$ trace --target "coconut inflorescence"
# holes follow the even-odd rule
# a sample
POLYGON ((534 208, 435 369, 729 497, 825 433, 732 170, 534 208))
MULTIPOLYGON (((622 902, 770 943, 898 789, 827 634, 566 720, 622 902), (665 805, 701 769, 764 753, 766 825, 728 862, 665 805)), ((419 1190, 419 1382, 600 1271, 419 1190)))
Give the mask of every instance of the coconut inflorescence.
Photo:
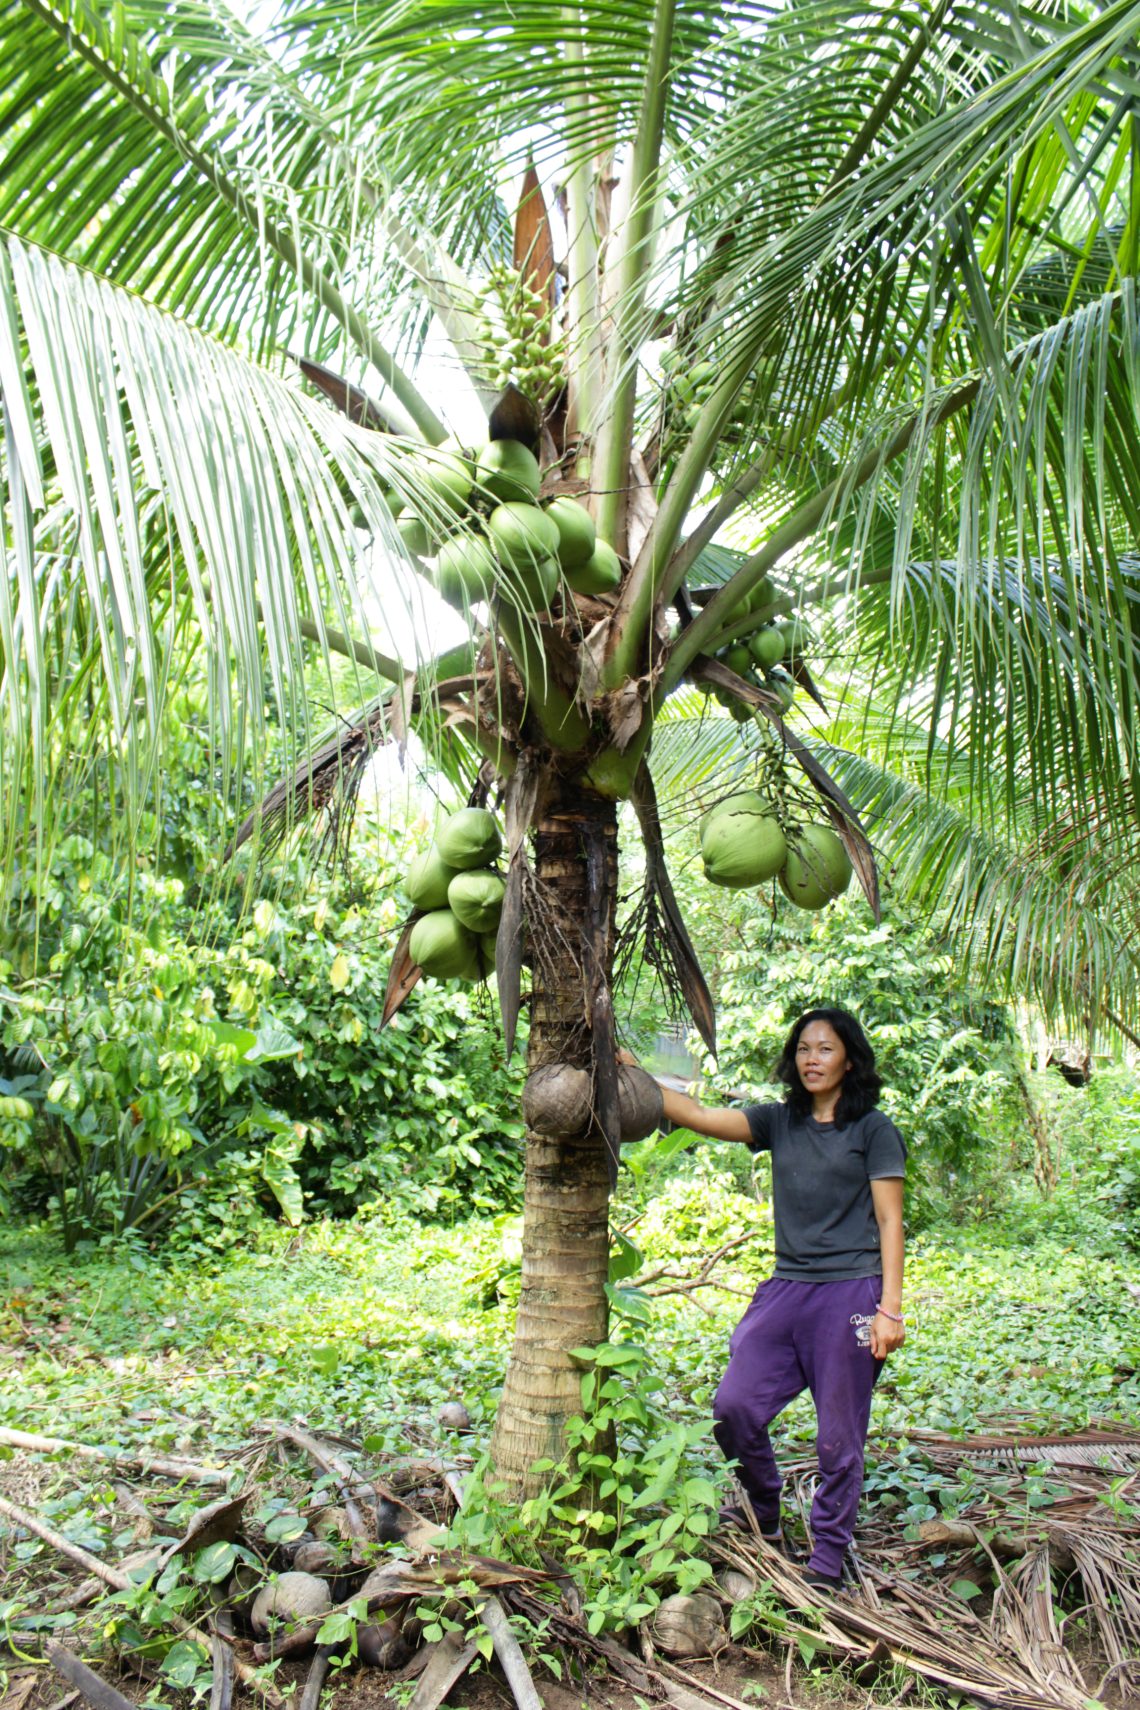
POLYGON ((494 971, 496 938, 506 884, 494 865, 502 850, 502 838, 494 815, 484 808, 463 808, 452 814, 442 826, 434 844, 410 863, 405 879, 405 892, 420 916, 413 921, 407 952, 425 975, 439 979, 484 980, 494 971))

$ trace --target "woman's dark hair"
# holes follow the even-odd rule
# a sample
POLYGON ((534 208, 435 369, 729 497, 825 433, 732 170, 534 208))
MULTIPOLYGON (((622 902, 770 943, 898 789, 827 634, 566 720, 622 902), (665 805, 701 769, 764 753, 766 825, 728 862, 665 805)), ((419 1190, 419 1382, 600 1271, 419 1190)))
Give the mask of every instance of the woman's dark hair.
POLYGON ((876 1070, 874 1053, 858 1020, 846 1010, 826 1007, 809 1010, 797 1020, 788 1036, 775 1071, 777 1079, 789 1088, 785 1098, 794 1115, 802 1118, 812 1114, 812 1096, 800 1079, 796 1059, 798 1043, 805 1027, 814 1022, 826 1022, 841 1040, 850 1064, 841 1089, 835 1112, 836 1125, 843 1127, 856 1120, 877 1105, 882 1082, 876 1070))

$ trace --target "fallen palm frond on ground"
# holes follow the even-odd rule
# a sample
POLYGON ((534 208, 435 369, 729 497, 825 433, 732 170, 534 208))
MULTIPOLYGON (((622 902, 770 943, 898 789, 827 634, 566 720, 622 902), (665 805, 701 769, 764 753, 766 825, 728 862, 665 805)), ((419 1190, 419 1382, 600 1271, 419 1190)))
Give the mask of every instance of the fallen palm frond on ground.
MULTIPOLYGON (((235 1682, 280 1704, 281 1674, 272 1683, 263 1665, 288 1668, 309 1655, 302 1710, 316 1710, 333 1658, 347 1653, 414 1684, 411 1710, 434 1710, 478 1655, 494 1649, 519 1710, 538 1710, 540 1700, 518 1639, 535 1633, 579 1683, 603 1672, 642 1698, 668 1701, 678 1710, 747 1710, 700 1661, 700 1644, 677 1645, 662 1620, 625 1634, 592 1634, 572 1579, 549 1557, 540 1570, 450 1548, 445 1528, 461 1493, 455 1462, 429 1456, 376 1468, 355 1444, 329 1441, 293 1425, 270 1428, 226 1468, 179 1463, 178 1473, 138 1454, 0 1431, 0 1443, 50 1454, 79 1470, 98 1460, 109 1475, 129 1468, 140 1482, 113 1484, 115 1500, 135 1522, 134 1549, 115 1566, 90 1555, 25 1506, 0 1498, 10 1543, 25 1533, 49 1544, 62 1570, 39 1588, 40 1606, 7 1604, 8 1642, 27 1651, 44 1641, 44 1660, 91 1704, 121 1710, 122 1694, 60 1644, 61 1622, 109 1586, 120 1608, 109 1628, 104 1605, 97 1631, 118 1631, 119 1645, 103 1672, 185 1685, 211 1671, 213 1710, 227 1710, 235 1682), (192 1622, 161 1603, 177 1583, 202 1588, 192 1622), (185 1513, 186 1483, 227 1486, 229 1494, 185 1513), (289 1496, 258 1504, 272 1482, 288 1484, 289 1496), (160 1610, 149 1633, 140 1629, 143 1607, 160 1610)), ((793 1655, 826 1653, 861 1685, 891 1664, 911 1671, 937 1690, 1005 1710, 1088 1710, 1090 1703, 1125 1704, 1140 1678, 1140 1435, 1109 1428, 1053 1438, 1014 1433, 960 1440, 929 1433, 910 1439, 908 1467, 897 1461, 901 1488, 916 1446, 934 1470, 969 1469, 955 1513, 902 1530, 876 1507, 851 1553, 852 1581, 837 1598, 808 1586, 800 1566, 749 1533, 721 1530, 707 1546, 716 1573, 708 1649, 724 1660, 729 1622, 744 1658, 786 1655, 789 1683, 793 1655)), ((792 1496, 806 1516, 814 1489, 814 1462, 792 1468, 792 1496)))

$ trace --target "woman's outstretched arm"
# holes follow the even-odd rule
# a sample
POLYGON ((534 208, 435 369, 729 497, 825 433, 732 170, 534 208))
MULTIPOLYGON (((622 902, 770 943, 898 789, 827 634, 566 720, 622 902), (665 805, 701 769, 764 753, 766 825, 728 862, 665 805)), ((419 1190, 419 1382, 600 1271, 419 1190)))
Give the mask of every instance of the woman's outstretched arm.
MULTIPOLYGON (((665 1118, 672 1124, 689 1128, 708 1138, 730 1142, 749 1144, 751 1133, 747 1119, 741 1110, 716 1107, 707 1107, 688 1095, 674 1091, 662 1085, 665 1118)), ((619 1062, 632 1066, 639 1066, 635 1057, 629 1051, 618 1051, 617 1056, 619 1062)))

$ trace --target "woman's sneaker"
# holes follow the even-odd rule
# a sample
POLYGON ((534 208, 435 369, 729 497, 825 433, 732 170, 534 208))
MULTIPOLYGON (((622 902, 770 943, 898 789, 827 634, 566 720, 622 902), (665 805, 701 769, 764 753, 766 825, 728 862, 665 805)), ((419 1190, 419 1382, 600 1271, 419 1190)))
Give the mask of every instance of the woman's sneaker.
POLYGON ((842 1582, 841 1577, 828 1575, 816 1570, 806 1570, 803 1575, 805 1582, 813 1588, 832 1596, 841 1589, 842 1582))

